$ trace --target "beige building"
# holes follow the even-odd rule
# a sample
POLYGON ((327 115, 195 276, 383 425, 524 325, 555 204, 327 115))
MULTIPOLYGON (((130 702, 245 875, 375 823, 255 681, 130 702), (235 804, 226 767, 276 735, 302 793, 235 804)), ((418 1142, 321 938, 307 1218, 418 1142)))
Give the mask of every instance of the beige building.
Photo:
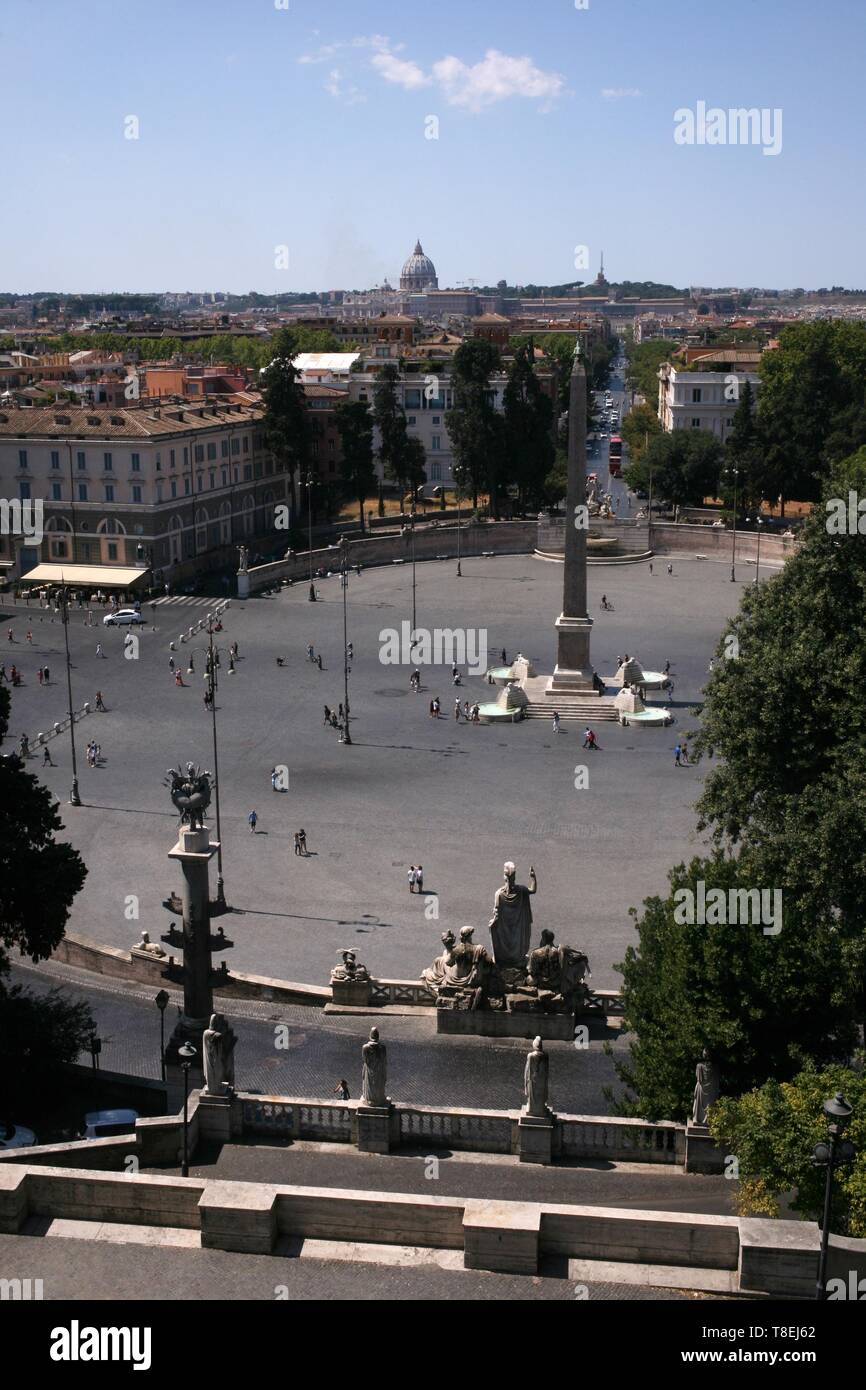
POLYGON ((289 498, 288 477, 263 446, 261 406, 245 403, 141 403, 116 409, 61 404, 33 409, 0 408, 0 499, 43 500, 44 536, 41 545, 29 544, 23 536, 0 535, 0 567, 12 577, 20 577, 42 560, 111 566, 143 565, 153 570, 156 583, 168 582, 234 562, 233 546, 274 540, 275 507, 289 498))
POLYGON ((659 370, 658 416, 664 430, 668 432, 680 429, 699 429, 713 432, 724 444, 728 437, 739 402, 740 391, 748 380, 756 397, 760 387, 760 379, 755 372, 689 371, 680 370, 665 362, 659 370))

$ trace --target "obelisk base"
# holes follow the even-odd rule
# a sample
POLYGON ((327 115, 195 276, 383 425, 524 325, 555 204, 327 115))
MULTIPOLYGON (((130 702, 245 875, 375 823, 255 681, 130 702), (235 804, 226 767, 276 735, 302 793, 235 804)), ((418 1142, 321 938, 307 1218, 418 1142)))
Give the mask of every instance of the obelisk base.
POLYGON ((557 662, 552 676, 546 688, 546 694, 591 692, 595 691, 594 670, 590 661, 590 640, 592 620, 587 617, 567 617, 562 613, 555 623, 558 638, 557 653, 557 662))

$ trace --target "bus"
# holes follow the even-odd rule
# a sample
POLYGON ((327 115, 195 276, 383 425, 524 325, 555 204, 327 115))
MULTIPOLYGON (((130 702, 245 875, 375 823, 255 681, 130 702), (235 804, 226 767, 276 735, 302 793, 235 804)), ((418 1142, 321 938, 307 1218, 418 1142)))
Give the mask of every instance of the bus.
POLYGON ((621 477, 622 455, 622 440, 620 436, 616 435, 612 435, 609 442, 609 472, 611 477, 621 477))

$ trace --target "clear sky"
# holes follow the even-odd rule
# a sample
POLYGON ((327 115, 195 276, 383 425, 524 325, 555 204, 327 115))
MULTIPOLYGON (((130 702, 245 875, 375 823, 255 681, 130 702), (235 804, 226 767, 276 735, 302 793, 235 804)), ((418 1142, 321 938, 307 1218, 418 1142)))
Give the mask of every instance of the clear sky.
POLYGON ((396 276, 419 235, 444 287, 462 282, 556 283, 593 278, 603 248, 607 276, 687 284, 862 287, 866 181, 863 176, 865 0, 587 0, 489 0, 78 0, 6 0, 0 12, 4 122, 0 230, 0 290, 298 290, 366 287, 396 276), (758 144, 676 144, 674 111, 709 106, 781 109, 782 151, 766 156, 758 144), (575 269, 575 247, 589 247, 591 270, 575 269))

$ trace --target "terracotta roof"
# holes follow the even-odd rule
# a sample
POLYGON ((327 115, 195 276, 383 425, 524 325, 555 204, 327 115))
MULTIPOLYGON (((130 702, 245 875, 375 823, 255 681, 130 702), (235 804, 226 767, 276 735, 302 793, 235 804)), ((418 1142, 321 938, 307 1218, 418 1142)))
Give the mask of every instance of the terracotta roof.
POLYGON ((261 407, 243 404, 236 408, 186 401, 173 404, 147 404, 137 408, 123 407, 96 407, 59 404, 28 409, 3 408, 0 412, 0 436, 12 437, 85 438, 144 438, 183 434, 245 422, 255 424, 263 418, 261 407))

